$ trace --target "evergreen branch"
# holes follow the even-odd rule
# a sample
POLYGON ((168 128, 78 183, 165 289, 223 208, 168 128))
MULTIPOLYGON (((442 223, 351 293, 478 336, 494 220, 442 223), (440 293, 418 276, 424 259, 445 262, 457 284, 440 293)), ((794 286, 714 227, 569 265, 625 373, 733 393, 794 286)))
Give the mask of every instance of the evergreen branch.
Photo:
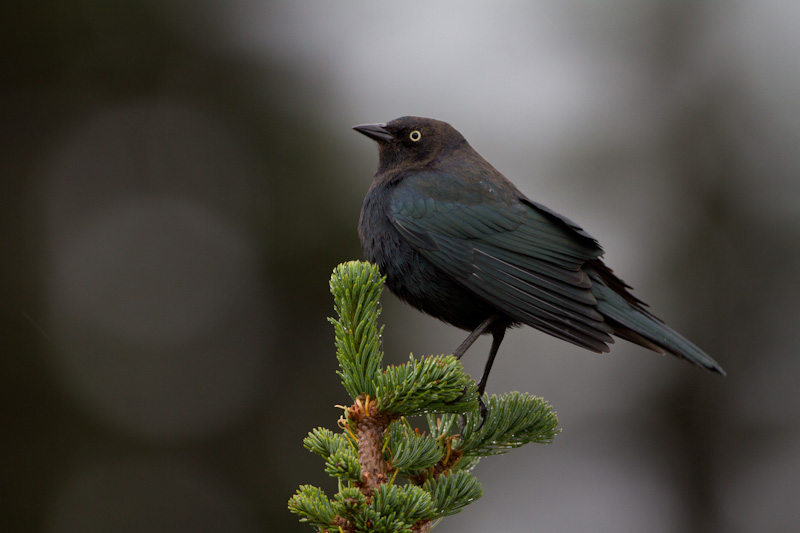
POLYGON ((448 475, 439 476, 437 479, 429 478, 422 487, 429 492, 436 508, 436 516, 446 516, 458 513, 465 506, 482 496, 482 487, 471 473, 461 470, 448 475))
POLYGON ((408 363, 396 366, 392 365, 376 376, 376 393, 378 397, 378 409, 388 413, 401 413, 407 416, 422 414, 429 412, 460 412, 471 411, 477 407, 477 389, 475 383, 464 371, 461 362, 451 355, 440 355, 415 360, 411 356, 408 363))
POLYGON ((343 434, 335 434, 326 428, 315 428, 304 440, 305 447, 325 459, 325 472, 332 476, 344 480, 360 481, 361 477, 361 468, 356 448, 351 443, 343 434))
POLYGON ((410 527, 419 520, 435 518, 435 514, 431 494, 419 487, 411 485, 400 486, 389 484, 384 484, 377 488, 374 494, 371 506, 377 513, 383 516, 388 516, 395 514, 403 517, 402 521, 410 527))
POLYGON ((376 265, 352 261, 340 265, 335 269, 330 282, 330 289, 334 296, 335 306, 339 319, 328 319, 335 327, 337 355, 341 369, 338 373, 346 390, 353 400, 362 395, 375 396, 374 378, 378 374, 383 355, 380 344, 382 329, 377 327, 377 319, 380 313, 379 298, 383 288, 383 280, 376 265))
POLYGON ((325 466, 325 472, 332 476, 342 480, 359 481, 362 479, 362 475, 361 464, 356 451, 351 448, 343 448, 333 453, 326 459, 325 466))
POLYGON ((326 459, 332 454, 343 448, 351 446, 347 439, 343 434, 335 434, 331 431, 322 427, 313 429, 303 441, 305 447, 314 453, 326 459))
POLYGON ((336 515, 348 521, 350 521, 364 509, 367 504, 367 499, 357 487, 345 487, 336 495, 332 504, 332 508, 336 515))
POLYGON ((489 413, 482 427, 480 416, 471 414, 461 432, 461 443, 456 447, 466 456, 486 456, 506 453, 511 449, 531 442, 550 443, 557 433, 558 418, 548 403, 541 398, 515 391, 499 396, 484 397, 489 413))
POLYGON ((301 522, 306 522, 319 528, 323 528, 332 523, 335 517, 331 503, 321 489, 310 485, 302 485, 294 496, 289 500, 289 510, 299 516, 301 522))
POLYGON ((419 471, 432 467, 443 457, 444 453, 440 442, 413 430, 408 420, 404 419, 391 425, 386 444, 387 451, 385 455, 392 469, 402 471, 407 476, 417 475, 419 471))
POLYGON ((320 531, 335 533, 386 532, 427 533, 438 519, 456 513, 482 495, 482 488, 470 471, 482 457, 502 453, 530 442, 550 442, 558 431, 556 415, 544 400, 517 392, 486 398, 488 414, 482 427, 475 383, 463 370, 461 363, 451 355, 425 357, 382 370, 381 331, 377 324, 383 280, 375 266, 351 261, 335 268, 330 284, 339 320, 330 319, 335 329, 339 376, 353 402, 339 421, 340 434, 324 428, 313 429, 303 441, 305 447, 325 460, 325 472, 339 480, 339 492, 330 500, 320 488, 303 485, 289 501, 290 511, 320 531), (414 428, 405 416, 425 414, 429 425, 427 434, 414 428))
POLYGON ((368 507, 360 514, 356 516, 353 522, 354 526, 354 531, 360 533, 412 533, 411 526, 406 524, 399 519, 396 513, 392 513, 387 515, 382 515, 374 509, 368 507))

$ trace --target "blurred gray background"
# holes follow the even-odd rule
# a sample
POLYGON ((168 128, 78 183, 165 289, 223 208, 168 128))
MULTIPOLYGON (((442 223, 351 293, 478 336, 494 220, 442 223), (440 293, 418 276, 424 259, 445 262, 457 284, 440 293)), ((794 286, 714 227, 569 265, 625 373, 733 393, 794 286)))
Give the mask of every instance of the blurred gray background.
MULTIPOLYGON (((800 3, 784 0, 450 2, 368 1, 143 0, 136 2, 29 2, 5 6, 1 30, 0 163, 0 488, 0 530, 25 532, 312 531, 286 511, 286 502, 301 483, 317 484, 334 494, 335 484, 300 441, 315 426, 333 427, 347 396, 336 378, 328 276, 337 263, 361 257, 356 228, 360 205, 377 162, 376 147, 349 127, 414 114, 447 120, 526 194, 575 220, 602 241, 608 262, 660 316, 712 354, 729 373, 724 379, 620 341, 611 355, 597 356, 532 330, 514 330, 506 338, 487 389, 493 393, 517 389, 546 397, 558 412, 563 430, 552 446, 531 446, 477 465, 486 495, 461 514, 443 521, 436 531, 703 532, 787 531, 800 522, 800 306, 800 3)), ((466 335, 405 307, 387 293, 384 300, 386 362, 453 350, 466 335)), ((485 339, 465 357, 468 370, 479 375, 488 347, 485 339)))

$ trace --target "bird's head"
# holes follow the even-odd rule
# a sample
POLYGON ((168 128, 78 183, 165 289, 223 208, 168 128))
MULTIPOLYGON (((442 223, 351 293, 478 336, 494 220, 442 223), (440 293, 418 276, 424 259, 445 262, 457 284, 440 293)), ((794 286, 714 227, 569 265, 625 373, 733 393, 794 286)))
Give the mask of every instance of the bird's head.
POLYGON ((403 168, 415 168, 426 167, 463 146, 468 146, 463 136, 447 122, 422 117, 404 116, 386 123, 357 125, 353 129, 376 141, 379 147, 379 172, 403 168))

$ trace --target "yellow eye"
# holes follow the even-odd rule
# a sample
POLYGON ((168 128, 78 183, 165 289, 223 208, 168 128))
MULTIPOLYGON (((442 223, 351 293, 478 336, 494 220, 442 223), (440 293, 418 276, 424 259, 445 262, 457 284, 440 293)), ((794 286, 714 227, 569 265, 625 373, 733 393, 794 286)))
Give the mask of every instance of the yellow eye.
POLYGON ((409 135, 410 140, 414 142, 420 141, 421 137, 421 133, 417 130, 413 130, 409 135))

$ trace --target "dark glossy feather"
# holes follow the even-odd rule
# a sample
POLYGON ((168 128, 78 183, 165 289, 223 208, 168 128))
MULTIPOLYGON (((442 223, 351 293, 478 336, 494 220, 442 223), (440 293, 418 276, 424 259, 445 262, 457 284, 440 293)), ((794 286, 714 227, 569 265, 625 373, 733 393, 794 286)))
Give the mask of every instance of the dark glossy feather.
MULTIPOLYGON (((431 180, 431 175, 409 175, 393 191, 390 202, 390 219, 400 232, 416 243, 424 243, 419 249, 419 254, 515 322, 529 324, 563 339, 594 351, 607 352, 613 330, 605 323, 603 315, 596 310, 596 300, 590 290, 591 280, 580 268, 585 261, 599 256, 601 251, 591 238, 578 236, 575 231, 560 219, 539 211, 533 204, 522 203, 519 198, 505 199, 465 194, 472 188, 463 186, 461 197, 478 203, 466 204, 452 198, 431 198, 421 201, 420 180, 431 180)), ((450 175, 440 175, 435 178, 448 190, 447 182, 459 179, 450 175)))

